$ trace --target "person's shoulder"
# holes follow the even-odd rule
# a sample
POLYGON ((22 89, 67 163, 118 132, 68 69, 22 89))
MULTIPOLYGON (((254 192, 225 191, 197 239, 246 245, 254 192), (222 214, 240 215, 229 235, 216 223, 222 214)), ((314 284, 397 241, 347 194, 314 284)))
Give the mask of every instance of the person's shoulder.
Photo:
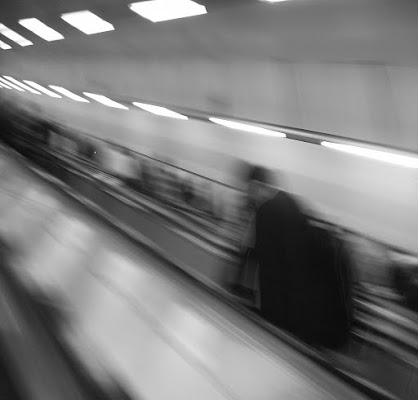
POLYGON ((303 208, 301 199, 297 196, 291 193, 283 191, 279 191, 275 197, 274 199, 276 203, 276 204, 280 204, 284 205, 284 204, 288 205, 292 205, 294 207, 302 210, 303 208))
POLYGON ((291 215, 305 215, 304 209, 300 202, 298 198, 290 193, 283 191, 278 191, 276 195, 270 200, 264 204, 264 212, 272 213, 274 212, 282 214, 291 215))
POLYGON ((277 194, 270 199, 266 201, 259 207, 257 211, 257 215, 259 216, 267 214, 272 214, 272 213, 281 209, 283 204, 283 200, 279 194, 280 193, 275 193, 277 194))

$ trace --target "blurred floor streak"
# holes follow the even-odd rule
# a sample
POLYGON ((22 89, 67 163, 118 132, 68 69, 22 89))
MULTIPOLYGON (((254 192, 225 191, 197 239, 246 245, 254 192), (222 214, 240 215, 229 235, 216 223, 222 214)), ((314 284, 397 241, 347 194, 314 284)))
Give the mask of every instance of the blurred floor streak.
MULTIPOLYGON (((278 398, 341 399, 359 399, 361 395, 339 381, 302 355, 257 325, 187 279, 176 270, 167 268, 165 263, 127 241, 53 189, 33 178, 32 182, 42 194, 36 198, 48 199, 52 197, 58 202, 57 207, 38 207, 32 216, 26 212, 15 212, 14 225, 27 227, 14 230, 13 242, 17 243, 24 256, 14 258, 14 271, 31 291, 45 295, 63 316, 58 322, 59 332, 64 333, 70 326, 75 333, 72 338, 75 343, 81 338, 79 357, 96 357, 106 371, 96 370, 98 377, 108 382, 108 377, 120 383, 137 398, 170 399, 278 398), (36 238, 36 246, 32 246, 28 237, 36 238)), ((14 176, 28 177, 18 164, 9 161, 15 165, 14 176)), ((22 201, 17 208, 27 209, 30 203, 22 201)))

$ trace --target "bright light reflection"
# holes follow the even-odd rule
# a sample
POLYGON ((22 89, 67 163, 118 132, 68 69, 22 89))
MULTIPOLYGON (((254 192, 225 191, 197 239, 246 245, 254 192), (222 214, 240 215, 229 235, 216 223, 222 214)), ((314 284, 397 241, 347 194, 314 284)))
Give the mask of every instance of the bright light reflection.
POLYGON ((14 83, 9 82, 3 78, 0 78, 0 82, 14 89, 19 91, 24 92, 24 90, 18 86, 13 84, 14 83))
POLYGON ((89 103, 89 101, 80 96, 79 96, 68 90, 62 87, 51 85, 49 85, 50 88, 63 95, 71 99, 76 101, 81 102, 89 103))
POLYGON ((24 80, 25 83, 29 85, 43 93, 51 97, 56 98, 62 98, 61 96, 51 91, 36 83, 32 81, 24 80))
POLYGON ((0 40, 0 48, 4 50, 7 50, 12 48, 11 46, 4 42, 0 40))
POLYGON ((129 110, 129 108, 106 97, 106 96, 84 92, 83 93, 84 95, 100 103, 109 107, 126 110, 129 110))
POLYGON ((263 135, 281 138, 285 138, 286 136, 284 133, 267 129, 260 127, 252 125, 237 122, 233 121, 216 118, 209 118, 210 121, 217 124, 233 129, 263 135))
POLYGON ((152 105, 135 102, 133 102, 133 105, 151 113, 161 116, 185 120, 188 120, 188 117, 163 107, 152 105))
POLYGON ((386 162, 392 164, 410 168, 418 168, 418 158, 414 157, 406 156, 400 154, 392 153, 361 147, 351 145, 339 144, 330 142, 322 141, 321 145, 329 148, 345 152, 351 154, 380 161, 386 162))
POLYGON ((114 26, 108 22, 99 17, 93 13, 87 10, 83 11, 75 12, 64 14, 61 17, 62 19, 77 29, 88 35, 100 33, 114 30, 114 26))
POLYGON ((60 40, 64 39, 64 36, 39 20, 35 18, 30 18, 19 20, 19 24, 23 26, 43 39, 47 41, 53 41, 60 40))
POLYGON ((0 87, 11 90, 12 88, 3 83, 0 83, 0 87))
POLYGON ((182 18, 206 14, 207 12, 205 7, 191 0, 153 0, 149 1, 143 1, 130 4, 129 6, 131 10, 143 17, 152 21, 153 22, 158 22, 182 18))
POLYGON ((30 92, 34 94, 40 95, 41 94, 39 91, 35 90, 32 88, 17 80, 9 76, 4 76, 4 78, 23 89, 30 92))

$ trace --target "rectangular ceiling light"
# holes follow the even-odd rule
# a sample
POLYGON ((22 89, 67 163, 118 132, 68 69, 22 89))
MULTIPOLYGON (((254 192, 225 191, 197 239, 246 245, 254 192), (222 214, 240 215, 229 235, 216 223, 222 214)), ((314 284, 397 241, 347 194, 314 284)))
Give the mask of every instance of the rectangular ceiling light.
POLYGON ((153 22, 158 22, 182 18, 206 14, 207 12, 206 7, 190 0, 152 0, 150 1, 145 1, 133 3, 129 5, 130 9, 141 16, 153 22))
POLYGON ((86 99, 82 97, 77 95, 70 91, 62 87, 51 85, 49 85, 50 88, 63 95, 71 99, 76 101, 81 102, 89 103, 90 102, 86 99))
POLYGON ((350 145, 340 144, 330 142, 322 141, 321 145, 329 148, 345 152, 351 154, 389 163, 400 166, 412 168, 418 168, 418 157, 412 157, 399 154, 381 151, 367 148, 350 145))
POLYGON ((8 28, 4 25, 0 23, 0 33, 18 44, 23 47, 33 45, 33 43, 23 37, 19 34, 8 28))
POLYGON ((161 107, 153 105, 146 104, 135 102, 133 102, 133 105, 151 113, 161 116, 185 120, 188 120, 188 117, 181 114, 175 112, 164 107, 161 107))
POLYGON ((0 82, 3 84, 15 89, 19 91, 24 92, 24 90, 20 87, 11 83, 5 79, 0 77, 0 82))
POLYGON ((129 110, 129 108, 106 97, 106 96, 84 92, 83 93, 84 95, 100 103, 109 107, 121 109, 125 110, 129 110))
POLYGON ((35 18, 29 18, 25 19, 19 20, 19 24, 23 26, 46 41, 53 41, 65 39, 63 38, 65 37, 39 20, 35 18))
POLYGON ((11 46, 4 42, 0 40, 0 48, 4 50, 7 50, 12 48, 11 46))
POLYGON ((102 19, 93 13, 87 10, 83 11, 75 12, 64 14, 60 17, 69 24, 88 35, 100 33, 114 30, 114 26, 108 22, 102 19))
POLYGON ((233 121, 216 118, 209 118, 210 121, 217 124, 233 129, 263 135, 281 138, 285 138, 286 136, 284 133, 252 125, 245 124, 233 121))
POLYGON ((36 83, 32 81, 24 80, 25 83, 45 94, 51 97, 56 98, 61 98, 63 97, 51 91, 36 83))
POLYGON ((4 78, 21 88, 34 94, 40 95, 41 93, 35 90, 21 82, 9 76, 4 76, 4 78))

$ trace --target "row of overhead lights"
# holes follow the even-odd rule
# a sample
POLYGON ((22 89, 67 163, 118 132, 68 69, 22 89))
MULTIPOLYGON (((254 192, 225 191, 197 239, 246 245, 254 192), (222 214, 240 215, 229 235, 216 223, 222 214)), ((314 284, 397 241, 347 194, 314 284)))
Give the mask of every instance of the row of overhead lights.
MULTIPOLYGON (((77 102, 90 103, 88 98, 109 107, 124 110, 129 110, 128 107, 103 95, 86 92, 83 92, 84 97, 78 95, 62 87, 53 85, 49 85, 49 89, 35 82, 27 80, 20 81, 10 76, 4 76, 0 78, 0 88, 5 89, 14 89, 21 92, 28 92, 39 95, 44 94, 54 98, 59 98, 66 97, 77 102)), ((408 156, 397 153, 384 151, 363 147, 326 141, 318 141, 318 144, 328 148, 359 156, 400 166, 405 167, 418 169, 418 157, 408 156)), ((261 135, 279 138, 286 138, 286 134, 282 132, 268 129, 255 125, 215 117, 211 117, 207 119, 213 123, 232 129, 261 135)), ((164 107, 136 102, 131 103, 136 107, 156 115, 166 117, 188 121, 189 117, 164 107)))
MULTIPOLYGON (((132 11, 153 22, 158 22, 206 14, 207 12, 206 7, 191 0, 151 0, 132 3, 128 6, 132 11)), ((114 26, 88 10, 62 14, 61 19, 85 34, 90 35, 114 30, 114 26)), ((63 35, 36 18, 27 18, 18 21, 20 25, 45 40, 50 42, 64 39, 63 35)), ((18 33, 10 29, 3 24, 0 24, 0 34, 23 47, 34 45, 31 41, 25 38, 18 33)), ((4 50, 12 49, 10 45, 0 40, 0 48, 4 50)), ((261 0, 273 3, 287 0, 261 0)))
MULTIPOLYGON (((60 86, 50 85, 48 89, 35 82, 27 80, 20 81, 10 76, 6 76, 0 77, 0 88, 7 89, 14 89, 21 92, 29 92, 38 95, 45 94, 51 97, 58 98, 62 98, 62 95, 75 101, 79 102, 90 103, 85 97, 94 100, 99 103, 109 107, 124 110, 130 110, 127 106, 113 100, 103 95, 87 92, 83 92, 84 97, 78 95, 60 86)), ((238 130, 270 136, 282 138, 287 137, 284 133, 275 131, 252 125, 212 117, 208 119, 214 123, 238 130)), ((164 107, 137 102, 132 102, 134 106, 151 113, 160 116, 184 120, 188 120, 189 117, 164 107)))

